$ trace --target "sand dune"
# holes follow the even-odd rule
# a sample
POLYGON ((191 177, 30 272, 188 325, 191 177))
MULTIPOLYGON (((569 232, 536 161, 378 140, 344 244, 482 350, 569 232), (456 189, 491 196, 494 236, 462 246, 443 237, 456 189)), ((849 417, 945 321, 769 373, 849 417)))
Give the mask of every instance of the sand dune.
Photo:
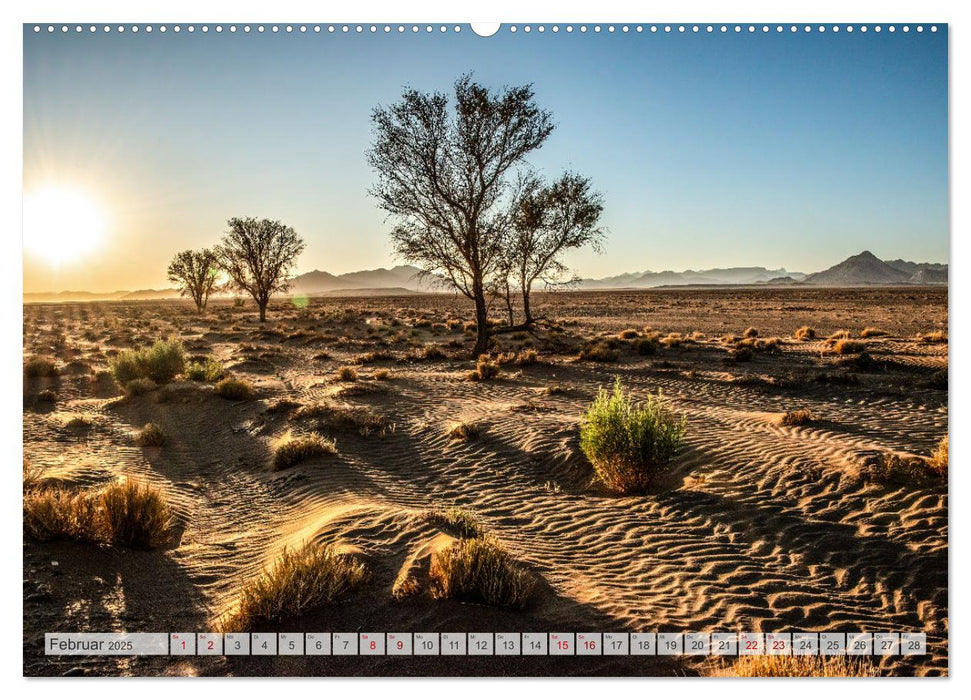
MULTIPOLYGON (((89 369, 57 378, 24 380, 24 451, 52 479, 87 487, 123 475, 162 487, 178 516, 179 541, 163 553, 120 554, 68 543, 27 544, 24 565, 53 591, 42 607, 25 609, 25 672, 63 673, 63 663, 38 657, 37 636, 52 626, 204 629, 232 607, 241 582, 258 575, 284 548, 310 540, 333 543, 362 557, 375 573, 367 589, 345 604, 281 625, 278 629, 475 630, 699 630, 926 631, 929 657, 877 659, 883 673, 936 674, 947 671, 947 485, 876 485, 861 476, 861 466, 874 454, 928 455, 947 430, 947 391, 921 388, 931 372, 947 368, 947 345, 919 343, 915 333, 946 325, 946 291, 860 291, 850 294, 776 290, 757 292, 551 295, 543 304, 578 339, 648 324, 665 332, 702 331, 706 339, 648 357, 626 352, 617 363, 576 362, 573 353, 541 353, 543 364, 507 369, 493 382, 467 381, 470 361, 445 342, 463 335, 409 324, 416 315, 442 321, 458 311, 439 298, 360 300, 338 315, 345 301, 315 301, 308 312, 272 308, 269 339, 249 311, 220 306, 200 321, 181 305, 137 304, 131 342, 179 331, 191 353, 211 352, 258 389, 258 401, 228 402, 203 384, 183 383, 123 400, 114 389, 97 389, 88 374, 106 366, 107 337, 123 332, 130 309, 48 305, 25 308, 25 352, 79 361, 89 369), (668 477, 646 496, 617 496, 599 486, 578 446, 578 421, 599 387, 617 377, 640 395, 659 390, 688 421, 687 446, 668 477), (448 542, 424 512, 453 504, 468 506, 543 582, 537 599, 522 613, 415 596, 397 602, 390 593, 396 578, 448 542), (275 473, 268 469, 272 448, 298 422, 268 407, 282 398, 303 406, 325 401, 372 409, 389 423, 384 436, 330 429, 340 453, 275 473), (790 334, 806 322, 825 332, 884 324, 891 335, 867 341, 871 355, 894 362, 877 372, 855 372, 860 384, 844 386, 814 381, 819 372, 838 372, 822 341, 798 342, 790 334), (389 327, 393 317, 417 332, 389 346, 401 358, 412 344, 439 343, 453 358, 358 365, 358 382, 340 382, 334 372, 375 346, 374 319, 389 327), (781 355, 757 354, 752 363, 726 364, 721 336, 750 326, 784 338, 781 355), (161 448, 136 448, 130 433, 151 420, 172 438, 161 448), (454 420, 478 424, 478 438, 458 441, 446 433, 454 420), (807 425, 783 427, 781 414, 807 408, 817 419, 807 425), (78 412, 90 416, 91 426, 80 433, 63 427, 78 412), (37 399, 44 387, 58 394, 53 406, 37 399), (378 366, 392 370, 390 382, 372 379, 378 366), (635 313, 624 315, 624 298, 636 299, 635 313), (65 575, 49 576, 53 558, 65 575), (303 328, 311 337, 286 337, 303 328)), ((166 673, 362 673, 347 659, 198 660, 166 667, 166 673)), ((384 658, 364 673, 577 673, 554 658, 537 665, 520 658, 485 667, 477 659, 462 669, 429 659, 408 668, 384 658)), ((708 662, 683 659, 600 660, 584 668, 592 673, 705 673, 708 662)), ((89 662, 92 671, 155 672, 162 663, 144 660, 89 662)))

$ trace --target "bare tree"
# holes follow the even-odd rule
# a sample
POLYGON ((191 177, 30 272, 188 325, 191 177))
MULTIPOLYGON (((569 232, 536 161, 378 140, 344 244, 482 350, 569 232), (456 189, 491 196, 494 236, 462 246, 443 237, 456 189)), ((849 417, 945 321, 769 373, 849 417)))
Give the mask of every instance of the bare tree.
POLYGON ((198 251, 185 250, 176 254, 168 266, 167 274, 170 281, 178 285, 180 292, 182 296, 191 296, 199 313, 203 313, 206 307, 208 299, 215 287, 219 273, 219 269, 215 253, 208 249, 202 249, 198 251))
POLYGON ((543 144, 554 128, 550 114, 536 106, 531 85, 492 91, 464 75, 455 82, 453 109, 446 94, 406 89, 399 103, 373 110, 374 143, 367 156, 379 179, 370 192, 396 224, 391 234, 396 254, 429 274, 440 273, 474 303, 477 331, 475 354, 487 351, 490 333, 486 297, 493 277, 501 270, 517 197, 507 178, 526 156, 543 144))
POLYGON ((590 180, 573 173, 565 173, 560 179, 546 186, 535 175, 525 178, 514 219, 513 232, 508 250, 510 274, 521 292, 525 327, 530 329, 535 323, 530 304, 530 296, 535 283, 540 280, 548 285, 562 284, 564 275, 569 271, 562 259, 562 253, 589 245, 599 253, 605 233, 598 225, 603 208, 603 196, 592 190, 590 180))
POLYGON ((299 255, 305 248, 304 242, 293 229, 279 221, 247 217, 230 219, 228 223, 229 229, 216 249, 219 264, 229 277, 231 286, 239 291, 250 294, 258 306, 261 322, 266 320, 266 308, 273 293, 286 291, 289 287, 289 275, 299 255))

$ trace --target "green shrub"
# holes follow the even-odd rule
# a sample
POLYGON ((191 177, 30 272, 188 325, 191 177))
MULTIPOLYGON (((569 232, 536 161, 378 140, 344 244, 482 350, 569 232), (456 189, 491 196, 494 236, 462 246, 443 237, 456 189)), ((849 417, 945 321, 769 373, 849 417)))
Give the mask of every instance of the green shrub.
POLYGON ((188 364, 185 371, 187 379, 192 381, 214 383, 220 380, 223 376, 225 371, 221 363, 213 357, 210 356, 205 358, 204 362, 195 361, 188 364))
POLYGON ((167 383, 185 370, 185 354, 181 342, 176 339, 156 341, 151 347, 123 350, 110 361, 110 370, 120 385, 126 386, 135 379, 149 379, 159 384, 167 383))
POLYGON ((596 399, 587 411, 580 433, 580 445, 601 480, 611 489, 625 493, 645 491, 682 446, 686 428, 685 417, 678 418, 666 407, 660 391, 656 397, 650 396, 640 405, 635 404, 630 395, 625 393, 618 378, 611 393, 601 387, 596 399))

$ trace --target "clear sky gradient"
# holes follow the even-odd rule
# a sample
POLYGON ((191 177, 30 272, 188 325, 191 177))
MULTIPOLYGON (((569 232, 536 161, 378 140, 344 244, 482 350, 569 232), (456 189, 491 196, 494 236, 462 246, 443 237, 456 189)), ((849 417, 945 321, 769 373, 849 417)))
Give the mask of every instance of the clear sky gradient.
POLYGON ((533 82, 538 102, 553 113, 558 128, 531 162, 551 177, 568 168, 588 175, 606 196, 607 254, 576 253, 568 261, 585 278, 631 271, 758 265, 814 272, 867 248, 882 258, 948 261, 947 32, 943 26, 935 33, 702 33, 500 34, 482 39, 464 27, 460 34, 284 34, 36 33, 24 29, 24 193, 56 184, 82 190, 103 210, 108 232, 103 247, 57 267, 31 253, 25 254, 24 291, 109 290, 166 287, 165 266, 175 250, 217 243, 229 216, 275 217, 295 227, 308 242, 298 270, 323 269, 336 273, 393 265, 387 223, 366 192, 374 177, 363 158, 371 140, 370 110, 396 100, 405 84, 425 90, 448 90, 458 74, 469 71, 490 87, 533 82))

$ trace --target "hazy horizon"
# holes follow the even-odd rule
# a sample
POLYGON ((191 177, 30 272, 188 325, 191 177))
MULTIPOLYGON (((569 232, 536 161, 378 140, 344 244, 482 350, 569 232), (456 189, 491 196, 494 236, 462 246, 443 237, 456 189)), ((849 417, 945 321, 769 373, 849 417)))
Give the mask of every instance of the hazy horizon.
MULTIPOLYGON (((98 292, 168 288, 165 269, 173 252, 216 244, 229 217, 249 215, 281 219, 307 239, 296 273, 320 269, 336 274, 394 266, 387 223, 366 191, 374 179, 363 156, 371 141, 370 111, 396 101, 404 85, 447 92, 458 74, 471 71, 477 80, 494 87, 532 82, 540 105, 551 110, 558 128, 530 162, 551 178, 566 168, 582 172, 605 195, 606 255, 578 252, 566 261, 585 279, 631 272, 755 266, 811 273, 869 249, 882 259, 948 263, 947 29, 934 33, 602 34, 501 33, 484 40, 463 27, 461 34, 209 34, 24 33, 24 188, 34 207, 64 200, 37 195, 54 189, 82 194, 104 236, 96 246, 75 245, 64 254, 39 248, 25 230, 24 291, 42 293, 69 290, 98 292)), ((51 224, 59 212, 41 212, 51 224)))

